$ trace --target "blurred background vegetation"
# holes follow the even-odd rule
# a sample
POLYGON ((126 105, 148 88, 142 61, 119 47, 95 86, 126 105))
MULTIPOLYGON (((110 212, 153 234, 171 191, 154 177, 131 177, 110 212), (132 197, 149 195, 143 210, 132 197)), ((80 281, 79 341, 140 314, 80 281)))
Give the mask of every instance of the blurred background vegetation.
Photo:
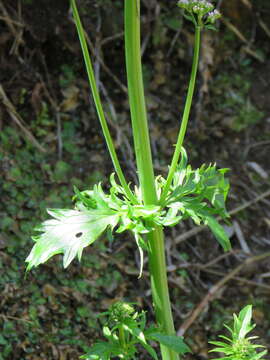
MULTIPOLYGON (((152 309, 147 268, 142 279, 138 280, 138 259, 133 242, 124 236, 110 243, 104 238, 85 251, 82 263, 74 262, 67 271, 63 271, 59 255, 25 277, 24 260, 32 246, 31 236, 36 225, 46 218, 46 208, 72 207, 73 185, 83 190, 102 180, 105 186, 112 168, 90 95, 79 44, 67 0, 0 0, 0 195, 0 360, 76 359, 99 337, 101 320, 96 315, 117 299, 135 301, 147 311, 152 320, 152 309)), ((257 323, 257 333, 267 347, 270 339, 269 322, 270 266, 268 257, 245 266, 246 259, 267 252, 270 244, 269 159, 270 133, 270 2, 266 0, 220 0, 216 3, 223 15, 218 32, 205 32, 203 36, 198 84, 185 146, 193 165, 198 166, 203 162, 217 162, 217 166, 230 168, 231 191, 227 208, 232 211, 232 222, 227 227, 235 250, 225 257, 206 231, 192 232, 192 223, 184 223, 167 233, 167 254, 170 286, 177 329, 182 325, 194 354, 192 359, 208 359, 208 339, 215 337, 232 312, 237 312, 248 303, 255 304, 254 319, 257 323), (232 279, 229 274, 239 264, 244 265, 232 279), (194 309, 199 309, 197 318, 188 322, 194 309), (218 285, 213 296, 206 298, 214 285, 218 285)), ((193 48, 193 28, 185 22, 174 1, 142 0, 142 37, 143 67, 156 173, 165 174, 175 141, 187 88, 193 48)), ((127 97, 123 40, 123 0, 82 0, 78 3, 88 35, 100 91, 121 161, 130 181, 136 182, 127 97)))

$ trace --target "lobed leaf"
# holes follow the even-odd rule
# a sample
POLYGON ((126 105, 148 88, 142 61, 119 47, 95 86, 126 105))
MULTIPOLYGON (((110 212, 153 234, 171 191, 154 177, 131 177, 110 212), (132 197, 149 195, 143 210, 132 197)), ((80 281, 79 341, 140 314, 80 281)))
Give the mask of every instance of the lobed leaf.
POLYGON ((28 270, 45 262, 54 255, 62 253, 64 254, 63 263, 65 269, 76 256, 80 259, 84 248, 94 242, 106 229, 108 227, 114 228, 117 224, 119 220, 117 213, 109 209, 107 210, 102 210, 96 209, 80 211, 76 210, 55 209, 47 211, 54 219, 45 221, 36 231, 42 232, 41 234, 33 237, 33 239, 36 243, 26 260, 28 264, 27 269, 28 270))

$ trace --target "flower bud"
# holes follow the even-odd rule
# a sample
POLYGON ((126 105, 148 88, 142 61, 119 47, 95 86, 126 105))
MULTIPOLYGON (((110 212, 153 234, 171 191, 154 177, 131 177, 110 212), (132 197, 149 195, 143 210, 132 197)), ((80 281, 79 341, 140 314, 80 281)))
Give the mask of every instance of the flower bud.
POLYGON ((191 6, 191 2, 188 0, 179 0, 177 4, 179 7, 184 9, 188 11, 190 11, 191 6))
POLYGON ((120 301, 119 301, 110 306, 110 307, 109 311, 111 320, 118 322, 121 321, 126 318, 129 318, 135 311, 134 307, 128 303, 120 301))
POLYGON ((215 9, 215 10, 211 12, 208 15, 208 19, 207 17, 208 22, 212 23, 213 24, 217 19, 221 17, 221 15, 219 11, 215 9))

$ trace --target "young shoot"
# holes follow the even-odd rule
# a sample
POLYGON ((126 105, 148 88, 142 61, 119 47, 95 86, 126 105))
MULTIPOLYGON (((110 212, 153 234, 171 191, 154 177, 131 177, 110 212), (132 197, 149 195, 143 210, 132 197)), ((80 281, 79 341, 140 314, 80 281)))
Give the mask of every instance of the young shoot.
POLYGON ((252 305, 248 305, 240 311, 238 317, 235 313, 233 316, 234 318, 233 327, 229 327, 228 325, 224 325, 230 333, 230 337, 222 335, 218 336, 224 341, 210 341, 209 343, 217 346, 209 352, 215 352, 222 353, 226 356, 213 360, 264 360, 263 357, 267 353, 267 349, 260 352, 255 351, 260 348, 264 348, 264 346, 253 343, 253 340, 259 338, 256 336, 247 336, 247 334, 253 330, 256 325, 251 323, 252 313, 252 305))
POLYGON ((179 354, 184 354, 191 351, 189 348, 184 342, 182 338, 177 336, 167 336, 163 334, 155 327, 146 328, 146 319, 145 312, 137 312, 133 304, 132 304, 131 304, 122 301, 112 304, 108 310, 100 315, 101 316, 107 315, 107 319, 106 323, 103 327, 103 335, 106 341, 99 341, 92 346, 89 352, 85 355, 81 356, 81 359, 90 360, 107 360, 114 359, 135 360, 141 345, 152 359, 159 360, 153 342, 164 344, 179 354))

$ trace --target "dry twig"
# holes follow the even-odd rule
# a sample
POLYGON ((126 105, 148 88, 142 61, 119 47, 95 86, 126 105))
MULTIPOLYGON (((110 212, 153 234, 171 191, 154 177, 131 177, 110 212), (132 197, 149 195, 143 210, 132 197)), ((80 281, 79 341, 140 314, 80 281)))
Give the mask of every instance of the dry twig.
POLYGON ((41 152, 46 152, 45 148, 41 145, 39 143, 32 133, 28 130, 21 116, 16 112, 15 108, 11 102, 8 98, 1 84, 0 85, 0 99, 5 106, 7 111, 9 114, 11 118, 22 131, 24 134, 35 147, 41 152))
MULTIPOLYGON (((22 58, 19 56, 18 51, 20 44, 24 45, 25 43, 22 36, 23 36, 24 27, 21 21, 16 21, 12 20, 7 11, 2 1, 0 1, 0 9, 2 12, 4 16, 2 18, 5 22, 10 31, 14 37, 15 39, 10 51, 11 55, 12 53, 17 55, 20 62, 23 62, 22 58), (18 30, 17 31, 16 26, 18 26, 18 30)), ((21 10, 20 6, 20 2, 19 5, 19 10, 21 10)))
POLYGON ((126 86, 118 79, 116 75, 112 73, 112 72, 107 66, 99 55, 95 52, 95 48, 86 32, 84 32, 85 34, 86 40, 91 51, 96 57, 98 61, 103 69, 113 80, 124 93, 127 94, 128 91, 126 86))
POLYGON ((239 265, 220 280, 213 286, 212 286, 208 292, 201 301, 196 307, 193 311, 191 315, 182 325, 178 330, 177 333, 178 336, 183 336, 190 326, 191 326, 211 300, 213 300, 220 289, 223 286, 233 278, 246 266, 252 263, 260 261, 270 256, 270 252, 258 255, 247 258, 243 263, 239 265))
POLYGON ((251 49, 251 44, 249 40, 242 34, 238 28, 226 19, 224 18, 222 18, 222 22, 239 38, 242 42, 246 44, 243 48, 244 51, 253 57, 257 60, 261 62, 265 62, 264 61, 261 56, 255 50, 251 49))

